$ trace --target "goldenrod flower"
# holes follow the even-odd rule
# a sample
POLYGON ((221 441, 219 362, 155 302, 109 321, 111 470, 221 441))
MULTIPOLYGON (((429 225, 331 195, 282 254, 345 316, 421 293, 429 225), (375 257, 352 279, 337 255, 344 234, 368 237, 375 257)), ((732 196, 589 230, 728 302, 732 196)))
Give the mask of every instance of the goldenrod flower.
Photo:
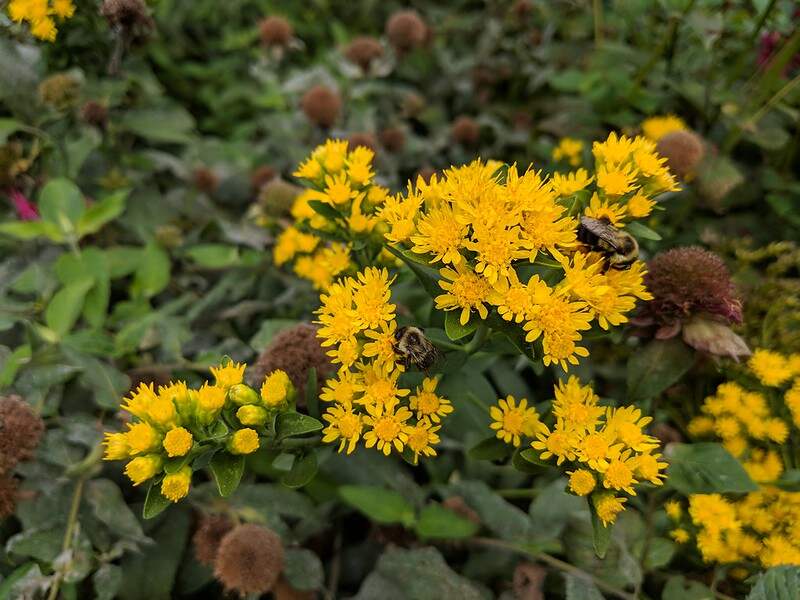
POLYGON ((589 175, 586 169, 581 168, 566 174, 554 173, 550 181, 550 185, 555 194, 562 198, 573 195, 579 191, 583 190, 593 181, 594 177, 589 175))
POLYGON ((135 486, 137 486, 153 477, 161 470, 163 463, 162 457, 156 454, 134 457, 125 467, 125 474, 128 476, 135 486))
POLYGON ((363 335, 372 341, 365 343, 361 352, 361 356, 374 359, 377 363, 394 363, 396 358, 394 347, 396 342, 395 338, 395 334, 397 327, 396 321, 392 320, 381 324, 379 330, 366 330, 363 335))
POLYGON ((523 250, 518 227, 508 227, 502 222, 483 225, 473 222, 473 235, 465 244, 466 248, 476 253, 475 260, 476 260, 475 271, 482 274, 493 286, 499 281, 503 282, 507 281, 513 271, 511 264, 515 260, 525 257, 528 253, 523 250))
POLYGON ((251 426, 261 426, 265 424, 268 417, 268 413, 263 407, 252 405, 244 405, 239 408, 236 413, 236 416, 242 425, 251 426))
POLYGON ((267 376, 264 381, 260 390, 261 399, 263 403, 267 408, 272 409, 283 407, 289 402, 290 398, 294 391, 293 384, 285 371, 277 370, 267 376))
POLYGON ((250 454, 254 452, 258 449, 260 444, 257 432, 250 428, 244 428, 235 431, 228 443, 228 449, 232 454, 243 455, 250 454))
POLYGON ((578 166, 581 162, 581 156, 584 146, 583 141, 568 137, 560 138, 558 145, 553 148, 552 155, 554 161, 567 160, 571 166, 578 166))
POLYGON ((105 432, 103 443, 105 447, 103 460, 121 460, 127 458, 130 454, 130 450, 127 439, 127 435, 124 433, 111 433, 105 432))
POLYGON ((224 406, 226 397, 226 390, 218 386, 205 383, 197 392, 197 402, 201 420, 204 424, 208 424, 217 416, 224 406))
POLYGON ((429 209, 416 224, 418 234, 410 236, 413 252, 423 254, 433 254, 432 261, 455 265, 459 264, 463 258, 459 251, 464 246, 467 226, 457 221, 452 207, 448 203, 429 209))
POLYGON ((635 465, 635 473, 642 479, 649 482, 654 485, 663 485, 663 480, 667 477, 664 473, 669 463, 659 461, 662 455, 658 454, 645 453, 636 456, 632 459, 635 465))
POLYGON ((592 496, 592 501, 598 516, 602 522, 604 526, 614 523, 618 514, 624 509, 624 503, 628 500, 625 498, 620 498, 615 496, 613 492, 602 492, 592 496))
POLYGON ((629 199, 626 205, 626 211, 629 216, 633 218, 640 218, 647 217, 652 211, 655 205, 655 201, 640 193, 637 193, 629 199))
POLYGON ((683 511, 680 502, 673 500, 668 500, 664 505, 665 511, 669 518, 675 521, 679 521, 683 511))
POLYGON ((765 349, 756 349, 748 362, 748 366, 764 386, 776 387, 781 385, 790 379, 792 375, 792 369, 784 356, 776 352, 765 349))
POLYGON ((421 455, 428 457, 436 456, 436 452, 432 445, 438 444, 440 440, 436 432, 440 429, 440 425, 433 426, 427 419, 421 419, 416 425, 407 427, 406 431, 408 438, 406 445, 414 454, 415 461, 421 455))
POLYGON ((408 395, 410 390, 398 387, 398 379, 401 373, 401 368, 395 368, 394 363, 383 363, 375 362, 360 365, 361 377, 361 382, 358 388, 364 394, 356 401, 367 406, 376 405, 392 408, 398 403, 399 399, 408 395))
POLYGON ((136 390, 131 394, 130 398, 127 398, 120 408, 141 419, 146 418, 148 409, 151 403, 158 399, 152 384, 140 383, 136 390))
POLYGON ((436 307, 445 311, 459 309, 461 310, 459 321, 463 325, 467 325, 472 310, 477 310, 481 319, 486 319, 488 315, 488 310, 485 304, 492 298, 496 296, 488 281, 478 275, 463 263, 455 265, 456 269, 443 268, 439 271, 442 277, 438 283, 445 293, 434 298, 436 307))
POLYGON ((596 481, 594 476, 591 471, 584 469, 577 469, 577 470, 569 472, 569 485, 570 491, 579 496, 585 496, 591 493, 596 488, 596 481))
POLYGON ((150 422, 162 428, 171 426, 175 424, 177 417, 175 406, 170 398, 159 395, 148 405, 145 418, 150 422))
POLYGON ((539 416, 535 409, 527 406, 527 399, 523 398, 518 402, 510 395, 505 399, 498 399, 498 406, 490 406, 490 415, 494 422, 490 424, 490 428, 496 431, 496 437, 507 443, 512 443, 516 448, 520 446, 522 436, 533 436, 537 431, 540 425, 539 416))
POLYGON ((333 379, 328 379, 320 394, 320 399, 324 401, 337 403, 346 406, 350 406, 353 402, 357 393, 362 389, 356 374, 350 371, 345 370, 340 372, 337 378, 333 379))
POLYGON ((603 472, 608 468, 611 457, 615 455, 621 447, 612 445, 613 439, 609 434, 594 432, 583 437, 577 446, 577 458, 580 462, 584 462, 591 468, 597 471, 603 472))
POLYGON ((166 434, 163 441, 163 446, 169 457, 185 456, 191 450, 193 443, 193 436, 188 430, 182 427, 178 427, 169 430, 166 434))
POLYGON ((174 503, 177 502, 188 495, 191 482, 192 470, 189 466, 185 466, 176 472, 171 474, 167 474, 164 478, 161 485, 161 491, 162 495, 174 503))
POLYGON ((565 428, 581 433, 595 430, 599 417, 604 414, 605 409, 597 405, 598 397, 589 386, 582 386, 576 376, 570 376, 567 382, 560 381, 555 389, 555 397, 552 410, 554 415, 563 423, 565 428))
POLYGON ((687 126, 681 118, 671 114, 651 117, 641 123, 642 134, 650 140, 656 142, 666 135, 672 132, 686 130, 687 126))
POLYGON ((636 173, 631 167, 623 168, 609 169, 605 167, 601 167, 597 173, 597 184, 608 196, 620 196, 626 194, 634 189, 636 178, 636 173))
POLYGON ((329 422, 323 431, 323 443, 331 443, 340 439, 338 451, 340 453, 346 449, 346 454, 351 454, 355 449, 357 443, 360 439, 363 427, 362 417, 358 414, 354 412, 351 405, 345 405, 337 404, 328 409, 322 416, 323 420, 329 422))
POLYGON ((367 185, 373 177, 374 173, 371 168, 374 156, 374 152, 370 149, 364 146, 359 146, 349 154, 346 160, 347 174, 351 181, 358 185, 367 185))
POLYGON ((659 440, 644 433, 644 428, 652 422, 652 417, 643 416, 641 409, 633 406, 608 408, 606 414, 606 423, 605 430, 612 438, 637 452, 648 452, 659 445, 659 440))
POLYGON ((379 327, 384 323, 394 318, 395 305, 389 302, 391 294, 390 285, 394 278, 389 278, 388 270, 369 267, 358 273, 357 280, 353 293, 353 302, 357 322, 360 327, 374 329, 379 327))
POLYGON ((221 364, 217 367, 211 367, 210 370, 215 379, 216 386, 227 389, 234 385, 242 383, 246 365, 230 361, 225 364, 221 364))
POLYGON ((685 529, 681 528, 677 528, 669 532, 670 537, 678 544, 684 544, 690 540, 690 535, 685 529))
POLYGON ((148 423, 143 422, 132 424, 128 424, 129 431, 125 434, 127 443, 130 450, 130 455, 144 454, 158 449, 161 444, 162 437, 154 427, 148 423))
POLYGON ((404 447, 408 440, 407 428, 404 423, 412 416, 410 411, 405 406, 395 409, 396 407, 375 403, 366 405, 367 415, 363 417, 363 423, 370 428, 364 435, 365 445, 368 449, 376 446, 377 450, 388 456, 393 448, 398 452, 402 452, 404 447))
POLYGON ((538 433, 536 434, 537 440, 531 443, 532 448, 540 451, 540 459, 547 460, 552 457, 557 458, 557 465, 561 465, 566 460, 573 461, 576 456, 576 452, 577 435, 571 431, 565 430, 563 421, 559 421, 556 427, 551 431, 546 425, 542 424, 538 433))
POLYGON ((637 467, 637 458, 632 458, 630 450, 626 450, 618 456, 612 458, 609 462, 603 473, 603 486, 608 489, 617 490, 621 490, 631 495, 636 495, 633 485, 638 483, 634 476, 634 472, 637 467))
POLYGON ((453 412, 454 408, 449 400, 436 394, 435 391, 438 384, 438 379, 434 378, 426 377, 416 391, 410 398, 410 409, 417 411, 417 418, 421 420, 428 419, 434 423, 439 423, 443 417, 453 412))

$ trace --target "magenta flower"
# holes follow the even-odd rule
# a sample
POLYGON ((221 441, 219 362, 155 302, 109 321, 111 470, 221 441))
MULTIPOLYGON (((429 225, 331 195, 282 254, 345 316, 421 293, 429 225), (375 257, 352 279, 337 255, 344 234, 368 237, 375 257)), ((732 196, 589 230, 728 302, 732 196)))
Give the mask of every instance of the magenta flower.
POLYGON ((20 220, 37 220, 39 215, 35 205, 29 200, 26 197, 22 192, 15 188, 12 188, 7 192, 16 211, 17 215, 20 220))

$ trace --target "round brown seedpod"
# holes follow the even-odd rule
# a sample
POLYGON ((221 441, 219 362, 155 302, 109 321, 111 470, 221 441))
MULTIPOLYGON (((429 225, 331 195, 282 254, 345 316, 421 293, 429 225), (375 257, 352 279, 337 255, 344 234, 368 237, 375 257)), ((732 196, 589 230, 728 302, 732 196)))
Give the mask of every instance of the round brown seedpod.
POLYGON ((207 194, 213 193, 217 188, 219 184, 219 177, 210 169, 206 167, 200 167, 194 171, 193 176, 194 185, 199 190, 207 194))
POLYGON ((214 564, 214 575, 228 591, 236 591, 243 596, 249 594, 264 594, 274 587, 284 567, 284 550, 280 537, 268 528, 253 524, 244 524, 234 528, 223 537, 219 546, 214 564))
POLYGON ((395 153, 402 151, 406 140, 405 134, 402 128, 398 126, 391 126, 382 130, 379 134, 379 138, 382 146, 390 152, 395 153))
POLYGON ((199 517, 199 523, 192 539, 196 559, 201 563, 208 566, 213 566, 222 538, 233 528, 233 524, 225 515, 206 513, 201 513, 199 517))
POLYGON ((0 478, 0 519, 4 519, 10 515, 15 511, 17 499, 18 479, 7 475, 2 475, 0 478))
POLYGON ((544 600, 545 596, 542 588, 548 571, 543 567, 534 563, 526 562, 521 562, 515 568, 512 581, 514 598, 517 600, 544 600))
POLYGON ((532 2, 529 0, 518 0, 511 6, 510 13, 517 19, 524 19, 531 15, 534 7, 532 2))
POLYGON ((301 100, 301 107, 308 120, 321 127, 328 128, 332 126, 339 116, 342 106, 342 101, 338 92, 324 85, 320 84, 309 89, 303 96, 301 100))
POLYGON ((451 134, 454 141, 463 146, 472 146, 476 145, 480 137, 480 129, 478 123, 469 116, 463 115, 456 118, 451 127, 451 134))
POLYGON ((253 190, 258 191, 267 183, 274 179, 277 174, 276 170, 272 167, 268 165, 262 165, 253 170, 250 176, 251 184, 253 190))
POLYGON ((705 155, 705 147, 702 139, 696 134, 687 130, 680 130, 665 135, 657 141, 656 150, 659 155, 667 159, 667 163, 671 171, 683 180, 692 176, 705 155))
POLYGON ((369 132, 355 132, 348 136, 349 145, 350 149, 354 149, 360 146, 363 146, 375 152, 377 148, 377 141, 374 134, 369 132))
POLYGON ((408 92, 403 98, 401 107, 403 115, 409 118, 416 118, 426 107, 426 101, 424 97, 417 93, 413 92, 408 92))
POLYGON ((21 397, 13 395, 0 397, 0 475, 9 472, 18 462, 30 459, 38 446, 44 431, 44 422, 21 397))
POLYGON ((269 47, 285 47, 290 42, 294 32, 292 26, 285 18, 278 16, 270 16, 260 21, 259 26, 259 32, 262 45, 269 47))
POLYGON ((258 200, 258 204, 263 210, 265 214, 274 217, 285 217, 290 215, 291 209, 297 197, 304 189, 285 181, 281 178, 274 178, 262 187, 259 193, 258 200))
POLYGON ((81 119, 86 123, 102 129, 106 128, 108 117, 108 110, 106 106, 98 101, 90 100, 85 103, 81 109, 81 119))
POLYGON ((361 36, 353 39, 344 49, 344 55, 349 61, 358 66, 364 72, 368 72, 373 61, 380 58, 383 54, 383 47, 379 40, 370 36, 361 36))
POLYGON ((129 31, 135 28, 140 28, 149 29, 154 26, 154 22, 150 16, 148 8, 143 0, 104 0, 100 9, 100 13, 108 22, 113 29, 119 27, 129 31))
POLYGON ((281 576, 272 591, 275 600, 314 600, 317 596, 316 592, 309 590, 298 590, 293 588, 286 579, 285 577, 281 576))
POLYGON ((301 323, 278 334, 260 356, 255 364, 247 369, 247 378, 249 385, 259 388, 268 374, 278 369, 286 372, 298 392, 298 403, 302 405, 305 397, 305 387, 311 367, 316 369, 318 384, 322 384, 328 376, 333 374, 334 368, 320 343, 315 325, 308 323, 301 323))
POLYGON ((403 53, 423 45, 427 41, 428 35, 428 27, 425 22, 417 12, 413 10, 402 10, 391 15, 386 24, 386 34, 391 44, 398 52, 403 53))

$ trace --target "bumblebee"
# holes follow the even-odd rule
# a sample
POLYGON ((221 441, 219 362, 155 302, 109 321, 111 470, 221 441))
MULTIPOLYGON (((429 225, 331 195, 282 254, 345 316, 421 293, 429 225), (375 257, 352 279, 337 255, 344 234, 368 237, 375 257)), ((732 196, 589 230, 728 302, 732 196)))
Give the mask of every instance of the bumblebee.
POLYGON ((608 219, 597 219, 585 216, 581 216, 577 234, 578 240, 604 256, 606 269, 611 268, 619 270, 628 270, 636 260, 639 253, 639 246, 637 240, 630 234, 611 225, 608 219))
POLYGON ((422 329, 414 326, 404 326, 397 329, 395 333, 395 341, 393 345, 393 349, 399 358, 398 362, 407 368, 414 366, 421 370, 426 372, 431 368, 438 358, 440 354, 436 347, 426 338, 422 329))

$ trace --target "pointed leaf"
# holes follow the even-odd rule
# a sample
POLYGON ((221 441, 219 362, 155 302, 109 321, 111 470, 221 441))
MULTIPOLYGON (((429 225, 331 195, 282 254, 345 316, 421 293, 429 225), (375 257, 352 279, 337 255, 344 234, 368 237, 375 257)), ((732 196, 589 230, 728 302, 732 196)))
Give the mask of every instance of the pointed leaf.
POLYGON ((144 519, 150 519, 156 516, 165 510, 171 504, 170 500, 163 496, 160 490, 160 483, 154 482, 150 484, 145 501, 142 515, 144 519))
POLYGON ((227 452, 219 452, 211 459, 210 468, 218 489, 219 493, 222 497, 228 497, 235 491, 239 484, 243 474, 245 461, 244 456, 238 455, 232 455, 227 452))
POLYGON ((288 437, 299 436, 321 430, 324 426, 323 423, 312 417, 295 412, 286 412, 278 414, 276 421, 276 439, 279 441, 288 437))
POLYGON ((291 470, 281 478, 281 483, 290 488, 299 488, 309 483, 316 475, 318 467, 316 452, 312 449, 307 453, 295 456, 291 470))
POLYGON ((90 206, 80 218, 77 224, 78 236, 82 236, 93 233, 101 229, 104 225, 118 216, 124 211, 126 200, 131 190, 122 189, 115 192, 90 206))

